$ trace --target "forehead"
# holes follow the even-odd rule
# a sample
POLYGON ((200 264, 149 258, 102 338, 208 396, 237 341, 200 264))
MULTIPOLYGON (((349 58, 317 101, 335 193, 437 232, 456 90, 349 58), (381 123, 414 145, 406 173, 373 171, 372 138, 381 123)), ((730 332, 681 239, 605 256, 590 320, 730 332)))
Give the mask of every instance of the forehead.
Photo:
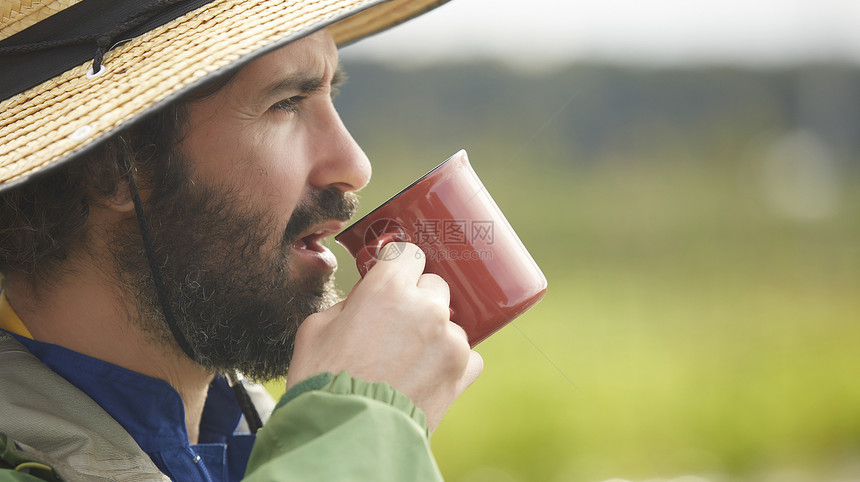
POLYGON ((338 54, 336 46, 331 36, 325 29, 291 43, 277 50, 267 54, 253 61, 241 69, 236 76, 236 81, 248 80, 253 81, 277 81, 277 79, 298 74, 311 73, 321 76, 334 71, 337 65, 338 54))

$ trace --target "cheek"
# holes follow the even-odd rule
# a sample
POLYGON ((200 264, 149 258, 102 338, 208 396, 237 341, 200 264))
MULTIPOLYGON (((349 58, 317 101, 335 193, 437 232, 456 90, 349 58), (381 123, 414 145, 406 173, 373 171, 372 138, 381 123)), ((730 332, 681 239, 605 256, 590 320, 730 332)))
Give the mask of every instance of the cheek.
POLYGON ((301 184, 295 181, 298 177, 289 169, 274 168, 266 169, 261 168, 256 171, 253 178, 255 182, 248 183, 246 192, 249 197, 249 203, 255 211, 265 213, 272 223, 270 237, 267 243, 267 249, 275 249, 282 240, 285 231, 292 215, 299 203, 303 192, 301 184))
POLYGON ((295 144, 282 141, 276 134, 262 137, 253 148, 249 148, 248 157, 239 162, 235 167, 236 175, 247 181, 251 194, 261 203, 280 210, 281 214, 290 212, 302 197, 307 177, 301 157, 301 153, 295 144))
POLYGON ((301 199, 304 188, 300 174, 297 170, 287 165, 274 165, 272 166, 255 168, 253 173, 251 173, 247 191, 254 203, 274 215, 284 223, 301 199))
POLYGON ((234 129, 213 128, 208 130, 202 130, 189 137, 187 144, 193 154, 195 178, 207 184, 224 186, 252 204, 265 209, 274 208, 276 215, 291 210, 301 197, 307 174, 304 170, 300 152, 294 144, 280 140, 278 135, 267 134, 261 129, 244 129, 241 133, 234 129))
POLYGON ((192 122, 192 133, 186 138, 185 146, 194 166, 193 176, 203 184, 223 186, 236 196, 236 202, 246 204, 251 210, 269 215, 279 231, 284 228, 291 214, 304 195, 308 183, 310 166, 308 152, 310 148, 307 144, 308 133, 302 123, 288 123, 265 117, 246 119, 239 116, 218 115, 224 113, 225 106, 218 112, 201 111, 192 113, 199 122, 192 122))

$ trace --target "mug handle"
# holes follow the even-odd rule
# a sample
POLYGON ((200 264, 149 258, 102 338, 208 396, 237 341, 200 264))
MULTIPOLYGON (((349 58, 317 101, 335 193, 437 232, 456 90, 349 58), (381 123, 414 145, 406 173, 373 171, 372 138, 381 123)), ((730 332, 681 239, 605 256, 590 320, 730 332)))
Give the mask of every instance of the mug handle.
POLYGON ((378 255, 382 248, 391 242, 412 242, 407 234, 403 232, 386 232, 377 237, 363 247, 356 255, 356 265, 362 279, 370 269, 375 265, 378 260, 378 255))

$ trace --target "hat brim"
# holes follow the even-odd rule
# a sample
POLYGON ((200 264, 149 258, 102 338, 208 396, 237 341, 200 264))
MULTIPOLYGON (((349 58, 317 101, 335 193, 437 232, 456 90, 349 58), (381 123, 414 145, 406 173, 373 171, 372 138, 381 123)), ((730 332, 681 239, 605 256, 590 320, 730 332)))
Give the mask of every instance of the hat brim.
POLYGON ((0 191, 28 182, 32 177, 64 164, 91 149, 118 129, 171 102, 222 73, 241 66, 256 58, 326 27, 339 47, 403 22, 447 2, 443 0, 321 0, 305 6, 304 2, 217 0, 118 46, 106 54, 104 60, 105 72, 89 79, 90 62, 83 63, 52 79, 12 97, 0 103, 0 191))

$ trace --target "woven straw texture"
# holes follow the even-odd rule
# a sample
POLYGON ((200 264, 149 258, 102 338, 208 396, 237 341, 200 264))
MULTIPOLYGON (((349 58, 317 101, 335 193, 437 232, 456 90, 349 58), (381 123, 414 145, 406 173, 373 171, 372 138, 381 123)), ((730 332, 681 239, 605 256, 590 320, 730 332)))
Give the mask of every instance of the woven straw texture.
POLYGON ((3 0, 0 4, 0 40, 2 40, 74 4, 81 0, 3 0))
POLYGON ((80 65, 55 78, 0 103, 0 184, 0 189, 25 180, 34 173, 63 160, 141 114, 158 102, 172 96, 216 71, 243 59, 276 42, 302 34, 323 23, 362 11, 328 28, 339 46, 396 24, 445 2, 421 0, 399 0, 366 9, 375 0, 320 0, 316 1, 270 0, 243 1, 233 0, 218 0, 113 49, 104 58, 105 72, 93 78, 86 77, 92 62, 80 65))

